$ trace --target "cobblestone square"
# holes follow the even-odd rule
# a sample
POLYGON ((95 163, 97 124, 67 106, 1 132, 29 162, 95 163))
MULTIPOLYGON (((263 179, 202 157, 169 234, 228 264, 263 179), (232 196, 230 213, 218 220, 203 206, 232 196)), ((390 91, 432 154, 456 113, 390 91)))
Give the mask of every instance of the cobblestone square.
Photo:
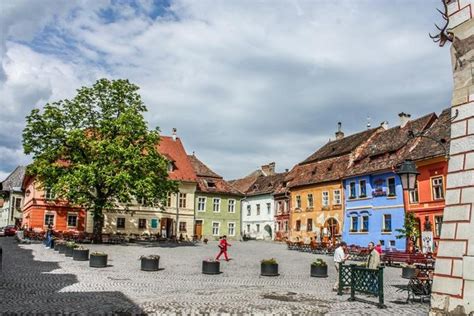
MULTIPOLYGON (((397 268, 386 268, 384 273, 385 283, 384 289, 387 308, 382 310, 373 305, 362 302, 348 302, 349 294, 339 296, 331 290, 336 277, 331 257, 286 250, 286 245, 268 242, 233 242, 229 252, 232 260, 228 262, 221 261, 221 275, 201 275, 201 261, 216 255, 218 249, 216 241, 205 245, 174 247, 160 247, 153 245, 130 244, 126 245, 87 245, 93 251, 105 251, 109 256, 109 267, 101 269, 89 268, 88 262, 75 261, 55 251, 44 248, 42 244, 19 245, 11 238, 0 238, 0 244, 3 248, 3 271, 0 284, 0 313, 44 313, 101 314, 226 314, 270 314, 353 315, 427 315, 429 303, 404 304, 406 293, 399 291, 399 286, 406 285, 407 281, 401 278, 401 270, 397 268), (277 277, 260 277, 260 259, 277 258, 281 275, 277 277), (310 263, 317 258, 322 258, 329 263, 329 278, 313 278, 309 277, 310 263), (160 263, 161 270, 157 272, 144 272, 140 270, 140 255, 156 254, 161 256, 160 263)), ((364 299, 375 301, 375 299, 360 295, 364 299)))

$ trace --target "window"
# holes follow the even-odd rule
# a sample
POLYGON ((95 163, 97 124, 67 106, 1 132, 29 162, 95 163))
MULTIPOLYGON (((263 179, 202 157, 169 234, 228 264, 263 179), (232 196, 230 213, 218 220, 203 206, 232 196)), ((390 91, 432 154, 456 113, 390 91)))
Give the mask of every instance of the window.
POLYGON ((395 240, 391 240, 389 241, 390 247, 395 247, 395 240))
POLYGON ((168 161, 167 167, 167 171, 170 172, 174 171, 175 167, 174 169, 174 163, 172 161, 168 161))
POLYGON ((53 190, 49 187, 48 187, 46 188, 45 189, 45 197, 48 201, 49 200, 55 199, 55 194, 53 190))
POLYGON ((121 217, 117 218, 117 225, 116 223, 117 229, 124 229, 125 227, 125 218, 121 217))
POLYGON ((220 212, 220 207, 221 199, 219 198, 213 198, 213 212, 217 212, 216 213, 220 212))
POLYGON ((268 203, 266 204, 267 208, 267 214, 270 215, 271 213, 271 203, 268 203))
POLYGON ((146 229, 147 224, 147 220, 145 219, 139 219, 138 226, 139 229, 146 229))
POLYGON ((259 216, 260 214, 260 204, 256 204, 257 212, 256 210, 256 215, 259 216))
POLYGON ((56 215, 52 214, 45 214, 45 218, 44 223, 45 226, 52 225, 53 227, 54 223, 54 216, 56 215))
POLYGON ((350 194, 349 198, 352 199, 356 198, 356 183, 354 182, 350 182, 350 194))
POLYGON ((443 218, 443 216, 435 216, 435 235, 436 237, 440 237, 441 233, 442 224, 443 218))
POLYGON ((418 187, 417 180, 415 183, 415 187, 414 189, 409 191, 409 197, 410 203, 417 203, 419 202, 418 187))
POLYGON ((322 206, 324 207, 328 207, 329 205, 329 192, 327 191, 323 191, 322 194, 322 206))
POLYGON ((228 201, 228 212, 231 213, 235 213, 235 200, 231 199, 229 200, 228 201))
POLYGON ((385 241, 383 240, 381 240, 379 241, 381 246, 384 246, 385 245, 385 241))
POLYGON ((155 219, 151 219, 151 228, 154 229, 158 228, 158 219, 154 218, 155 219))
POLYGON ((212 225, 212 232, 213 236, 219 236, 220 227, 220 223, 218 222, 213 222, 212 225))
POLYGON ((351 224, 350 231, 353 232, 357 232, 358 230, 358 217, 356 216, 352 216, 351 219, 350 226, 351 224))
POLYGON ((340 190, 335 190, 333 191, 333 195, 334 201, 332 202, 336 205, 340 205, 341 203, 341 194, 340 190))
POLYGON ((302 196, 298 195, 296 197, 296 208, 300 209, 301 207, 301 197, 302 196))
POLYGON ((256 224, 256 232, 260 232, 260 224, 256 224))
POLYGON ((250 225, 248 223, 247 228, 247 232, 250 232, 250 225))
POLYGON ((312 219, 307 219, 307 230, 308 232, 312 231, 312 219))
POLYGON ((307 196, 308 206, 309 208, 313 208, 314 203, 313 202, 313 196, 312 194, 308 194, 307 196))
POLYGON ((367 180, 360 180, 359 183, 359 187, 360 191, 359 193, 359 197, 365 197, 367 196, 366 181, 367 180))
POLYGON ((391 232, 392 230, 391 224, 392 222, 391 214, 384 214, 383 217, 383 231, 387 232, 391 232))
POLYGON ((395 178, 392 177, 387 179, 388 195, 389 196, 395 196, 396 194, 395 178))
POLYGON ((435 177, 437 178, 432 178, 432 182, 433 198, 435 200, 442 199, 444 198, 443 185, 443 177, 435 177))
POLYGON ((298 220, 296 222, 296 231, 300 231, 301 227, 301 222, 302 221, 298 220))
POLYGON ((171 193, 169 193, 167 194, 166 205, 164 206, 168 207, 172 207, 171 206, 172 201, 171 200, 172 196, 171 198, 171 193))
POLYGON ((251 216, 251 205, 247 205, 247 216, 251 216))
POLYGON ((228 225, 228 235, 231 236, 235 236, 235 223, 231 222, 229 222, 228 225))
POLYGON ((185 232, 187 231, 186 222, 179 222, 179 231, 181 232, 185 232))
POLYGON ((284 207, 284 212, 286 213, 288 210, 288 203, 290 202, 286 201, 285 200, 284 207))
POLYGON ((77 215, 75 214, 68 214, 67 219, 67 226, 70 227, 77 227, 77 215))
POLYGON ((283 208, 283 204, 280 200, 277 204, 277 210, 279 214, 282 212, 283 208))
POLYGON ((185 193, 179 193, 179 207, 182 208, 186 208, 186 198, 187 194, 185 193))
POLYGON ((201 212, 205 212, 206 204, 206 197, 198 197, 198 205, 197 210, 201 212))
POLYGON ((360 231, 364 232, 368 232, 369 230, 369 216, 367 215, 363 215, 362 218, 362 230, 360 231))
POLYGON ((288 232, 288 221, 284 221, 285 232, 288 232))
POLYGON ((22 199, 20 198, 16 198, 15 203, 15 207, 14 205, 15 210, 21 210, 21 205, 22 199))

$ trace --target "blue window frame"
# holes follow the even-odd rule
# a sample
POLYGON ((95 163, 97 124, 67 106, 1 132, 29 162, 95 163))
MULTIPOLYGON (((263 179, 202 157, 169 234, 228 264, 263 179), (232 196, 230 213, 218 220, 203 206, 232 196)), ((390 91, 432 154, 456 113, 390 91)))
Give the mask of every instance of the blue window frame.
POLYGON ((369 215, 363 215, 362 218, 362 230, 360 231, 367 232, 369 231, 369 215))
POLYGON ((366 184, 366 180, 360 180, 359 185, 360 189, 359 196, 362 197, 366 197, 367 195, 366 184))
POLYGON ((350 225, 351 225, 350 230, 352 232, 357 232, 358 230, 358 216, 351 216, 351 220, 350 225))
POLYGON ((387 232, 391 232, 392 230, 392 218, 391 214, 384 214, 383 217, 384 222, 383 223, 383 231, 387 232))

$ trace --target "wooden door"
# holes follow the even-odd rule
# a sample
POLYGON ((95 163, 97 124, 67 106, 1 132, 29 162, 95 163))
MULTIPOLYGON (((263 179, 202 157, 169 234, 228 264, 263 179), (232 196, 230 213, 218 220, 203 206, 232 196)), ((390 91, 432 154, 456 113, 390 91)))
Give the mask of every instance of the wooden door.
POLYGON ((195 225, 195 235, 196 235, 198 239, 201 239, 202 235, 202 220, 196 220, 195 225))

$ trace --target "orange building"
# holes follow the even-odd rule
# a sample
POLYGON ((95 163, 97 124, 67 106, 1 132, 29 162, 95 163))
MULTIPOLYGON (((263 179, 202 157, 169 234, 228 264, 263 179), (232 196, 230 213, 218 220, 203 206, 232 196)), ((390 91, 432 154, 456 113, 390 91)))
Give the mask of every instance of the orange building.
MULTIPOLYGON (((446 177, 448 169, 448 163, 445 148, 433 139, 443 142, 445 147, 449 149, 450 133, 450 108, 442 112, 436 122, 431 126, 420 140, 419 144, 415 148, 410 154, 409 158, 415 161, 419 174, 417 178, 417 188, 409 192, 405 192, 404 201, 406 212, 413 212, 418 222, 420 232, 428 230, 432 231, 434 244, 434 252, 437 253, 437 247, 441 232, 445 202, 446 177)), ((421 248, 421 238, 419 238, 417 246, 421 248)))
POLYGON ((55 231, 85 231, 85 219, 86 213, 84 209, 70 205, 67 201, 60 200, 56 199, 54 195, 51 191, 43 189, 38 181, 33 176, 25 176, 22 188, 25 193, 25 198, 22 212, 23 214, 22 224, 25 229, 31 229, 35 231, 45 231, 50 223, 55 231))

